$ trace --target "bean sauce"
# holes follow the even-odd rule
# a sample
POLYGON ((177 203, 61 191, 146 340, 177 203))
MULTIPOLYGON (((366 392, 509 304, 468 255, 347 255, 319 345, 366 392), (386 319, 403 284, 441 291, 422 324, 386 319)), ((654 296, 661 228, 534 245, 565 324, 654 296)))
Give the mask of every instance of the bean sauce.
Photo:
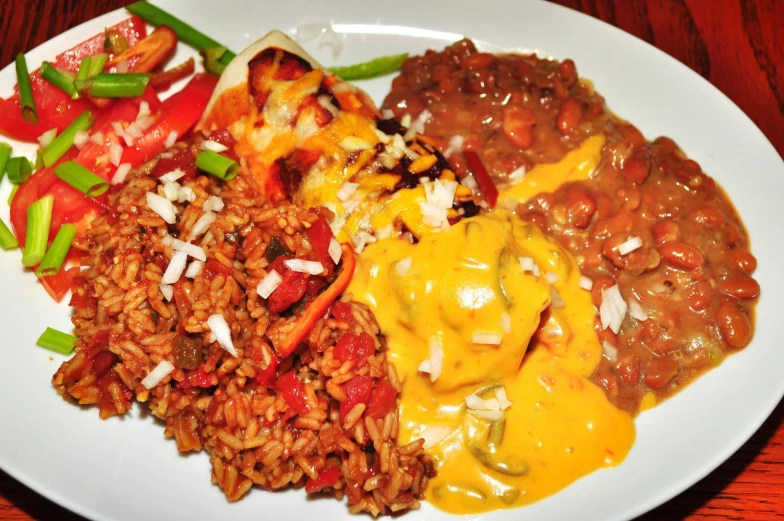
MULTIPOLYGON (((658 401, 672 395, 704 371, 717 365, 729 354, 749 344, 753 331, 753 311, 761 288, 752 276, 758 262, 749 251, 748 235, 730 201, 713 180, 670 139, 662 136, 649 143, 637 128, 613 115, 588 81, 580 79, 572 60, 557 61, 519 54, 494 55, 477 51, 470 40, 459 41, 441 52, 430 51, 406 61, 383 105, 399 116, 431 111, 424 133, 446 151, 453 136, 462 136, 464 148, 477 151, 495 183, 507 183, 509 174, 519 168, 557 161, 587 138, 601 133, 607 137, 600 164, 592 179, 565 184, 552 193, 542 193, 519 205, 516 213, 558 240, 576 258, 582 273, 593 281, 592 298, 597 310, 602 300, 602 290, 617 284, 624 298, 636 308, 635 319, 628 313, 617 335, 596 321, 598 338, 618 348, 615 362, 604 356, 591 378, 617 406, 636 414, 643 396, 652 392, 658 401), (633 238, 640 238, 643 246, 622 256, 617 247, 633 238)), ((465 163, 459 151, 448 156, 456 171, 466 174, 465 163)))

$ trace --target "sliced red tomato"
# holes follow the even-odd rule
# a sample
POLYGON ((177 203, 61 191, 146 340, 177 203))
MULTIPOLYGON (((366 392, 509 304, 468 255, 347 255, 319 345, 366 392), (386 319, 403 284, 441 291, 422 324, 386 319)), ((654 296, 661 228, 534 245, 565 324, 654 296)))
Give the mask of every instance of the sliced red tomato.
POLYGON ((319 473, 315 479, 309 479, 305 486, 306 493, 313 493, 321 491, 324 488, 334 486, 342 475, 341 471, 339 467, 329 467, 319 473))
MULTIPOLYGON (((21 111, 19 97, 17 93, 4 100, 0 100, 0 133, 16 140, 35 142, 40 135, 54 127, 61 131, 86 109, 95 107, 89 100, 71 100, 68 95, 41 78, 37 69, 30 74, 31 87, 37 108, 38 120, 34 126, 23 119, 21 111)), ((53 63, 55 67, 73 72, 78 70, 82 58, 103 52, 105 33, 101 33, 56 56, 53 63)), ((124 36, 132 46, 147 35, 144 23, 140 18, 134 16, 108 29, 124 36)))
POLYGON ((397 390, 386 380, 380 380, 374 389, 368 406, 365 413, 368 417, 375 419, 379 419, 384 417, 394 408, 397 394, 397 390))
POLYGON ((331 309, 331 313, 334 318, 339 321, 343 322, 347 322, 351 325, 355 324, 354 323, 354 318, 352 312, 351 305, 347 303, 341 301, 337 301, 332 305, 331 309))
POLYGON ((346 333, 341 336, 333 351, 334 357, 344 363, 350 360, 354 362, 356 368, 360 368, 368 363, 368 359, 375 351, 374 339, 367 333, 363 332, 358 335, 353 333, 346 333))
POLYGON ((148 130, 144 136, 136 141, 133 146, 126 149, 121 162, 133 165, 139 165, 152 158, 162 149, 169 135, 173 132, 180 137, 193 127, 200 118, 217 83, 217 78, 209 74, 196 74, 182 90, 165 100, 161 107, 161 113, 156 123, 148 130))
POLYGON ((268 299, 268 309, 274 313, 280 313, 302 298, 305 293, 307 287, 309 275, 302 273, 289 270, 285 265, 285 261, 295 258, 289 255, 280 255, 271 263, 269 269, 277 272, 283 279, 281 283, 270 295, 268 299))
POLYGON ((272 360, 269 366, 256 374, 256 380, 261 384, 269 388, 274 388, 276 381, 277 376, 278 358, 273 356, 272 360))
POLYGON ((310 408, 307 401, 307 397, 304 384, 298 379, 294 371, 289 371, 277 379, 276 386, 281 392, 284 400, 291 408, 301 414, 306 414, 310 408))
POLYGON ((368 376, 356 376, 343 385, 343 389, 347 396, 346 400, 340 403, 340 416, 341 422, 350 411, 358 404, 362 403, 367 405, 371 399, 373 387, 373 379, 368 376))

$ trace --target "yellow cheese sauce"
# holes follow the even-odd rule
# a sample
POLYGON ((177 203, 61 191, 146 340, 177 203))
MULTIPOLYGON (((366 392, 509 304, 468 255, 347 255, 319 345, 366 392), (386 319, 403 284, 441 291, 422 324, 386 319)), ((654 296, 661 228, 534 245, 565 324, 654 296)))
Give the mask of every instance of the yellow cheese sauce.
POLYGON ((595 313, 588 292, 578 287, 579 270, 566 251, 535 228, 502 211, 467 219, 438 234, 430 234, 414 245, 398 239, 383 240, 369 246, 359 258, 356 274, 348 291, 371 307, 388 342, 390 360, 394 362, 404 386, 401 398, 399 443, 405 444, 419 437, 446 437, 428 449, 438 472, 428 490, 426 499, 442 510, 457 513, 473 513, 523 505, 552 494, 587 473, 622 462, 635 438, 632 417, 610 405, 602 391, 588 380, 602 353, 593 328, 595 313), (469 394, 503 386, 512 405, 503 412, 503 420, 492 422, 467 412, 465 398, 469 394), (417 368, 430 357, 433 338, 441 340, 443 347, 442 373, 434 382, 417 368), (500 346, 473 343, 475 333, 502 334, 500 346), (524 271, 518 257, 531 257, 540 269, 540 277, 524 271), (565 305, 558 308, 548 304, 559 297, 565 305), (501 326, 504 314, 509 315, 511 327, 501 326))

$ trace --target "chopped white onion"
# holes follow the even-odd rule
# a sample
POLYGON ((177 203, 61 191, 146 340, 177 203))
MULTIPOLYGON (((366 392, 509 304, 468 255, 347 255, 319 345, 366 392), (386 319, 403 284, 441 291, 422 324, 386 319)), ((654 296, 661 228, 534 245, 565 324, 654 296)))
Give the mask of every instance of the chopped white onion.
POLYGON ((178 135, 176 131, 171 131, 168 135, 164 143, 166 148, 170 148, 174 146, 174 145, 177 141, 178 137, 178 135))
POLYGON ((152 192, 148 192, 146 196, 148 207, 162 218, 163 218, 166 223, 173 224, 176 222, 176 215, 177 209, 169 200, 152 192))
POLYGON ((526 173, 526 166, 522 166, 512 171, 508 176, 508 180, 513 183, 516 183, 522 180, 526 173))
POLYGON ((103 132, 100 131, 93 133, 89 140, 94 143, 99 145, 103 145, 105 142, 105 136, 103 132))
POLYGON ((352 195, 356 192, 359 186, 358 184, 349 182, 345 182, 338 190, 336 194, 337 198, 342 201, 346 201, 350 199, 352 195))
POLYGON ((649 318, 640 304, 636 299, 632 298, 628 302, 628 307, 630 316, 635 319, 639 321, 645 321, 649 318))
POLYGON ((187 174, 179 168, 176 169, 160 177, 159 180, 163 183, 172 183, 177 181, 181 178, 187 174))
POLYGON ((410 114, 406 113, 407 114, 404 114, 400 120, 401 125, 406 128, 409 128, 411 124, 412 120, 412 116, 410 114))
POLYGON ((267 299, 278 287, 282 283, 283 279, 277 271, 271 269, 259 283, 257 286, 257 292, 262 298, 267 299))
POLYGON ((222 348, 232 355, 236 357, 238 353, 232 341, 230 328, 222 314, 213 314, 207 319, 207 323, 211 331, 222 348))
POLYGON ((173 287, 169 284, 159 284, 159 288, 163 295, 166 301, 171 301, 171 300, 173 296, 173 287))
POLYGON ((220 143, 214 141, 208 140, 203 140, 200 145, 200 149, 214 152, 219 153, 226 151, 228 147, 220 143))
POLYGON ((455 432, 456 428, 452 426, 442 425, 432 425, 427 427, 421 432, 419 436, 424 439, 423 449, 428 449, 437 445, 454 432, 455 432))
POLYGON ((376 136, 380 142, 386 145, 392 141, 392 137, 383 132, 377 128, 373 128, 372 130, 373 130, 376 136))
POLYGON ((74 135, 74 145, 76 148, 81 150, 90 140, 90 136, 88 132, 83 130, 77 130, 74 135))
POLYGON ((187 261, 187 257, 186 253, 177 250, 172 256, 161 280, 161 284, 172 284, 177 282, 182 275, 185 269, 187 261))
POLYGON ((412 257, 405 257, 397 262, 395 266, 395 273, 399 276, 405 276, 409 271, 412 265, 412 257))
POLYGON ((500 345, 503 339, 503 335, 498 333, 486 332, 475 332, 472 336, 472 341, 474 344, 495 345, 500 345))
POLYGON ((504 386, 496 390, 495 397, 499 404, 501 410, 505 410, 509 408, 513 403, 508 399, 504 386))
POLYGON ((503 331, 508 334, 511 333, 512 326, 511 317, 508 313, 504 312, 501 316, 500 321, 500 326, 503 331))
POLYGON ((430 358, 419 364, 418 371, 429 373, 431 382, 436 382, 442 371, 444 354, 443 350, 443 346, 440 338, 434 337, 429 341, 429 348, 430 358))
POLYGON ((123 147, 118 143, 112 142, 109 147, 109 159, 112 164, 116 166, 120 165, 123 153, 123 147))
POLYGON ((111 180, 111 184, 115 185, 123 183, 131 169, 131 165, 128 163, 121 163, 117 168, 111 180))
POLYGON ((467 412, 475 416, 488 421, 497 421, 503 418, 503 411, 494 411, 482 410, 468 409, 467 412))
POLYGON ((182 252, 195 259, 203 262, 206 261, 206 254, 202 248, 189 242, 186 242, 175 238, 169 235, 165 235, 162 239, 163 244, 171 247, 176 251, 182 252))
POLYGON ((463 177, 460 181, 460 183, 470 189, 475 193, 478 189, 478 184, 473 176, 469 173, 463 177))
POLYGON ((614 333, 618 333, 626 313, 627 305, 621 294, 618 286, 616 285, 602 291, 602 301, 600 307, 600 318, 603 329, 610 328, 614 333))
POLYGON ((220 197, 214 196, 210 196, 205 202, 202 207, 203 211, 208 211, 219 212, 223 210, 225 206, 224 201, 220 197))
POLYGON ((519 262, 523 271, 526 272, 530 271, 533 272, 535 267, 534 259, 530 257, 519 257, 519 262))
POLYGON ((426 202, 420 202, 420 209, 423 215, 423 222, 432 227, 446 229, 449 225, 447 211, 452 208, 457 187, 457 182, 453 181, 442 182, 437 179, 432 183, 423 184, 425 190, 426 202))
POLYGON ((139 119, 147 117, 151 115, 151 112, 149 104, 147 101, 141 101, 139 105, 139 111, 136 119, 139 120, 139 119))
POLYGON ((497 389, 493 398, 484 399, 475 394, 471 394, 465 397, 467 412, 475 416, 493 421, 500 420, 503 416, 503 411, 510 407, 512 403, 507 397, 504 387, 497 389))
POLYGON ((166 360, 162 361, 151 371, 145 377, 141 382, 144 387, 148 389, 152 389, 157 386, 160 382, 174 370, 173 364, 166 360))
POLYGON ((563 308, 567 305, 555 287, 551 287, 551 300, 550 305, 554 308, 559 309, 563 308))
POLYGON ((351 153, 356 152, 367 150, 373 147, 371 143, 361 138, 354 136, 350 136, 345 138, 339 143, 341 147, 346 151, 351 153))
POLYGON ((643 245, 641 238, 635 236, 630 238, 626 241, 617 246, 618 252, 622 255, 626 255, 631 252, 642 247, 643 245))
POLYGON ((206 212, 195 222, 190 232, 189 236, 189 240, 192 240, 204 234, 209 228, 217 219, 217 215, 213 212, 206 212))
POLYGON ((390 109, 383 109, 382 112, 382 118, 386 120, 390 119, 394 119, 394 112, 390 109))
POLYGON ((196 195, 192 188, 188 186, 184 186, 179 189, 178 194, 177 201, 181 203, 187 201, 191 202, 196 199, 196 195))
POLYGON ((453 135, 449 140, 448 145, 443 154, 445 158, 448 157, 452 154, 462 152, 464 143, 464 137, 461 135, 453 135))
POLYGON ((583 289, 586 290, 590 291, 592 289, 593 283, 592 279, 589 278, 581 275, 578 282, 578 286, 583 289))
POLYGON ((544 278, 546 279, 548 283, 553 284, 559 280, 559 276, 556 274, 552 272, 547 272, 549 273, 546 273, 544 278))
POLYGON ((377 230, 376 230, 375 234, 377 239, 380 240, 393 237, 396 232, 395 227, 391 224, 377 230))
POLYGON ((170 201, 175 202, 179 200, 179 194, 181 186, 176 182, 168 182, 163 184, 163 193, 164 197, 170 201))
POLYGON ((333 237, 332 237, 329 244, 328 248, 328 252, 331 258, 336 265, 339 263, 342 255, 342 249, 338 241, 333 237))
POLYGON ((284 261, 284 265, 290 270, 296 272, 307 273, 311 275, 319 275, 323 273, 324 269, 323 265, 319 262, 315 261, 310 261, 294 258, 296 259, 289 259, 284 261))
POLYGON ((425 109, 418 115, 416 119, 412 121, 403 139, 409 140, 413 139, 417 133, 422 134, 424 133, 425 127, 426 122, 432 117, 432 113, 429 110, 425 109))
POLYGON ((193 260, 188 266, 185 273, 185 277, 188 278, 193 279, 199 275, 200 275, 202 271, 205 264, 203 261, 193 260))
POLYGON ((604 341, 602 345, 603 350, 603 354, 606 358, 612 362, 617 362, 617 355, 618 351, 617 348, 607 341, 604 341))
POLYGON ((339 110, 332 102, 330 96, 326 95, 318 96, 317 100, 320 106, 329 112, 333 117, 338 115, 339 110))

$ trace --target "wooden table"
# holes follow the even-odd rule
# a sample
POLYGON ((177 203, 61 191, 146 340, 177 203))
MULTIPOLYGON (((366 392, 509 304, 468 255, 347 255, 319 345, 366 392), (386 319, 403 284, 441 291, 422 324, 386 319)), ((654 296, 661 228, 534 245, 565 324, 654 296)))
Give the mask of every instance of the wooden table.
MULTIPOLYGON (((556 0, 561 4, 582 11, 619 27, 649 42, 680 60, 712 82, 745 111, 784 157, 784 30, 784 0, 556 0)), ((722 519, 767 520, 784 514, 784 402, 782 402, 760 430, 726 463, 684 493, 642 517, 638 521, 687 519, 691 521, 704 521, 722 519)), ((56 35, 82 22, 126 4, 125 0, 84 0, 69 3, 62 0, 0 0, 0 35, 4 36, 0 56, 0 67, 10 63, 17 52, 29 50, 56 35)), ((0 471, 0 521, 75 521, 81 518, 52 503, 0 471)))

